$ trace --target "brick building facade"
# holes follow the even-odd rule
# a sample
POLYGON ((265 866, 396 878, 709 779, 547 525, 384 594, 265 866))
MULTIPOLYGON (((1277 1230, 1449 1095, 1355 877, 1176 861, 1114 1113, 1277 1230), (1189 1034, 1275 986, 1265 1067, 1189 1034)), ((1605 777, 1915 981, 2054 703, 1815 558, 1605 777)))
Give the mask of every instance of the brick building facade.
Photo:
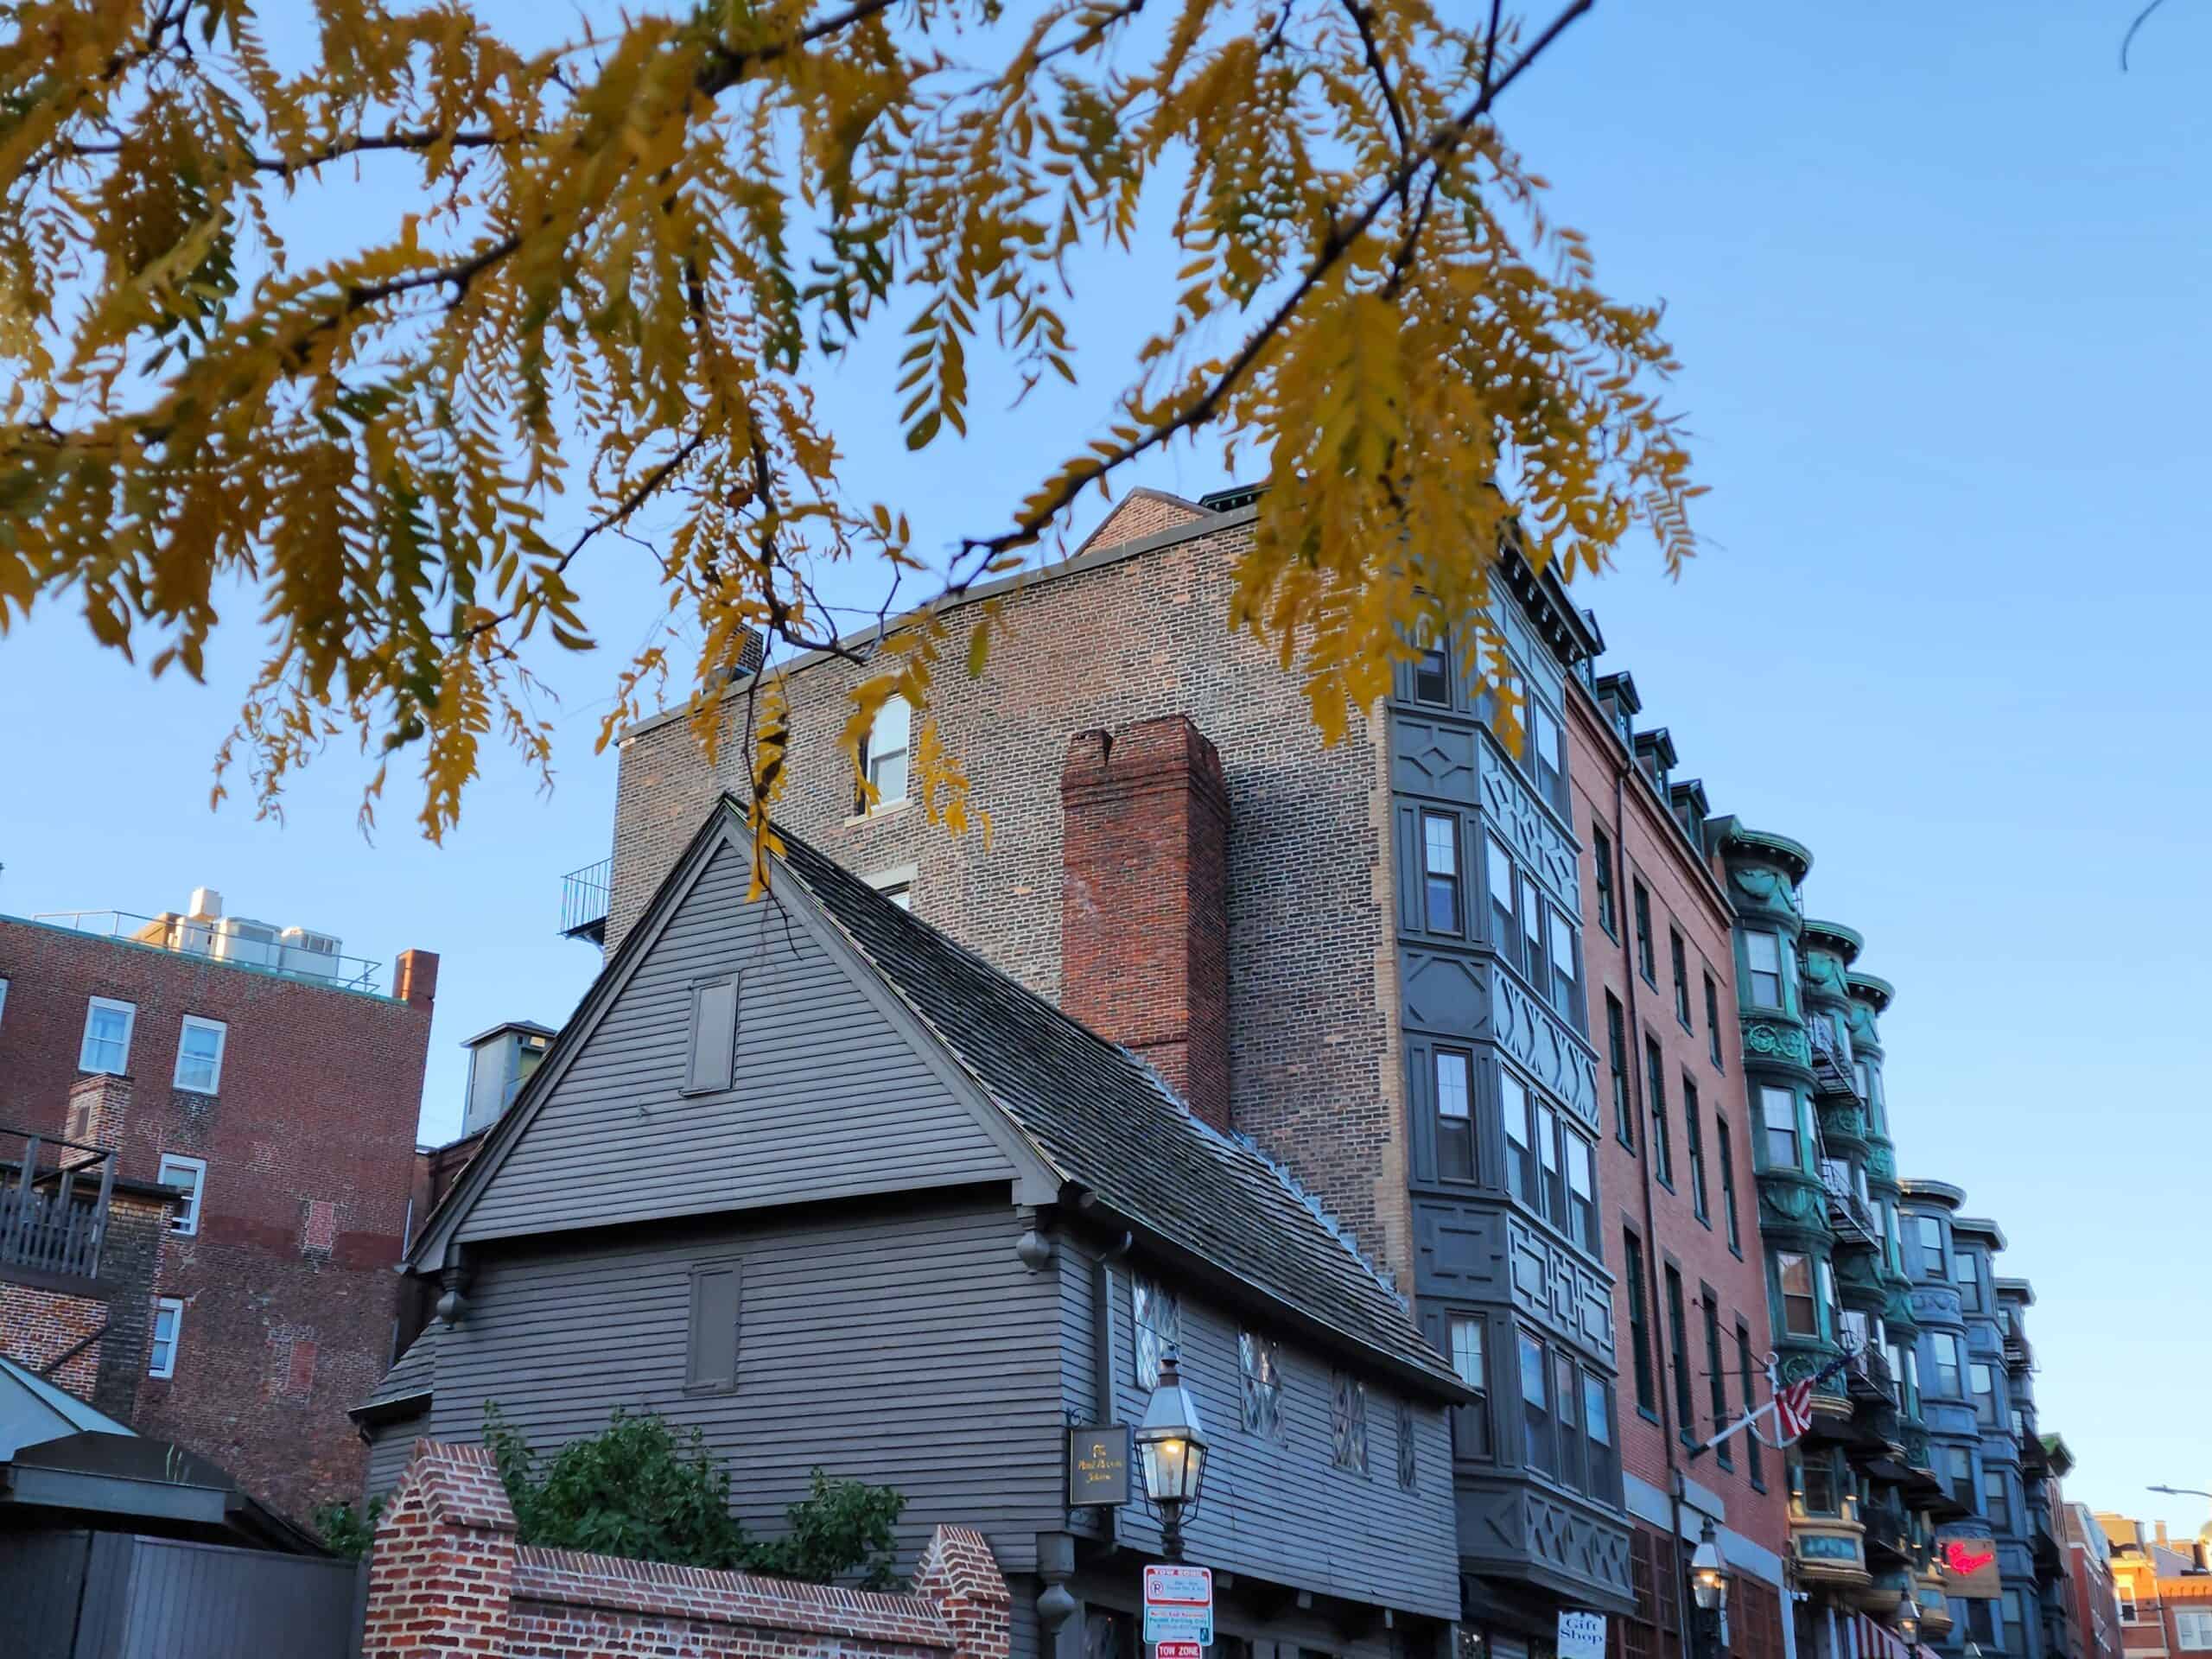
MULTIPOLYGON (((1704 1516, 1712 1516, 1725 1554, 1739 1570, 1730 1618, 1775 1632, 1767 1650, 1779 1654, 1788 1484, 1770 1422, 1700 1454, 1695 1448, 1767 1397, 1763 1367, 1772 1344, 1752 1174, 1756 1163, 1743 1086, 1731 906, 1705 847, 1703 793, 1694 784, 1662 785, 1662 763, 1674 760, 1665 732, 1636 733, 1640 702, 1628 675, 1586 672, 1570 679, 1567 732, 1574 819, 1585 843, 1583 914, 1591 1034, 1599 1049, 1605 1131, 1600 1143, 1600 1189, 1606 1192, 1616 1327, 1627 1334, 1621 1371, 1622 1455, 1637 1557, 1655 1562, 1649 1578, 1680 1577, 1704 1516)), ((1646 1651, 1686 1651, 1679 1614, 1656 1601, 1638 1610, 1646 1651)))
POLYGON ((100 1316, 106 1331, 92 1403, 143 1433, 175 1441, 223 1467, 258 1498, 297 1518, 318 1503, 358 1493, 365 1455, 345 1411, 375 1386, 392 1357, 397 1279, 437 965, 435 955, 410 950, 397 961, 390 997, 175 948, 0 917, 0 1089, 23 1131, 115 1147, 117 1202, 103 1263, 158 1255, 151 1288, 111 1298, 100 1316), (162 1184, 183 1192, 168 1228, 155 1224, 150 1197, 162 1184))

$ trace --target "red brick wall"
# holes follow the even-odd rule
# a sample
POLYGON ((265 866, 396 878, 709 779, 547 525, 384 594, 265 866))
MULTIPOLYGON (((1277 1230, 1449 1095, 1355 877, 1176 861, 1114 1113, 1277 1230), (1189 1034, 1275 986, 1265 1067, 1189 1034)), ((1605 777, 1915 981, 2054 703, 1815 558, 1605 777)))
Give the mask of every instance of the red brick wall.
POLYGON ((60 1357, 104 1330, 108 1310, 103 1300, 10 1282, 0 1282, 0 1353, 83 1400, 91 1401, 99 1370, 100 1343, 96 1339, 50 1374, 45 1369, 60 1357))
MULTIPOLYGON (((1231 563, 1250 536, 1249 513, 1204 519, 1189 537, 1009 592, 1002 613, 1009 630, 978 679, 948 667, 932 711, 945 741, 973 779, 972 803, 991 813, 992 836, 949 837, 912 805, 854 820, 850 772, 835 749, 850 688, 873 671, 832 659, 811 663, 791 677, 795 760, 777 817, 862 876, 913 865, 912 909, 1046 996, 1062 993, 1062 768, 1071 734, 1184 714, 1217 749, 1229 794, 1230 1084, 1238 1127, 1269 1147, 1381 1262, 1410 1281, 1412 1261, 1399 1058, 1384 724, 1355 717, 1346 741, 1327 747, 1313 727, 1297 671, 1230 625, 1231 563)), ((684 719, 646 726, 622 739, 608 944, 618 946, 723 787, 744 788, 742 690, 725 706, 720 778, 709 772, 684 719)))
POLYGON ((398 1285, 395 1273, 410 1182, 437 958, 417 951, 395 965, 394 982, 414 991, 412 1002, 356 994, 141 946, 0 918, 0 976, 11 982, 0 1025, 0 1095, 30 1128, 57 1135, 64 1128, 89 996, 117 998, 137 1006, 128 1064, 133 1087, 119 1141, 119 1178, 152 1182, 164 1151, 206 1160, 209 1167, 198 1236, 167 1236, 154 1294, 186 1301, 175 1376, 140 1379, 131 1422, 140 1433, 176 1440, 223 1466, 258 1497, 297 1517, 321 1502, 357 1495, 366 1454, 344 1412, 373 1389, 390 1358, 398 1285), (227 1032, 218 1095, 188 1094, 172 1086, 181 1020, 187 1013, 226 1022, 227 1032))
POLYGON ((683 1653, 694 1659, 1007 1659, 1010 1593, 982 1535, 970 1529, 940 1527, 924 1550, 912 1595, 870 1592, 517 1545, 514 1516, 485 1450, 421 1440, 379 1522, 372 1562, 362 1659, 444 1659, 444 1656, 553 1659, 582 1655, 607 1659, 683 1653))
MULTIPOLYGON (((1709 1286, 1717 1303, 1732 1418, 1744 1399, 1734 1336, 1738 1319, 1747 1325, 1755 1365, 1768 1352, 1771 1338, 1761 1256, 1751 1141, 1740 1069, 1730 915, 1723 891, 1616 739, 1593 701, 1577 683, 1569 693, 1570 766, 1575 833, 1586 849, 1582 857, 1584 936, 1592 1039, 1598 1048, 1601 1124, 1599 1175, 1607 1261, 1616 1268, 1615 1324, 1619 1343, 1618 1399, 1624 1468, 1662 1491, 1670 1490, 1669 1436, 1678 1434, 1663 1298, 1664 1268, 1671 1262, 1682 1277, 1695 1432, 1701 1440, 1713 1432, 1700 1299, 1709 1286), (1624 1229, 1642 1243, 1658 1423, 1637 1409, 1627 1276, 1620 1270, 1624 1229), (1672 1192, 1655 1179, 1646 1182, 1651 1118, 1643 1072, 1646 1035, 1661 1044, 1675 1183, 1672 1192), (1607 1035, 1607 993, 1623 1006, 1637 1149, 1631 1154, 1616 1136, 1607 1035), (1697 1088, 1710 1223, 1696 1217, 1685 1116, 1685 1075, 1697 1088), (1616 939, 1600 925, 1592 830, 1601 830, 1616 851, 1616 939), (1636 969, 1632 882, 1640 880, 1650 895, 1656 986, 1636 969), (1741 1255, 1727 1245, 1718 1122, 1727 1119, 1741 1255), (1675 1010, 1669 929, 1684 937, 1693 1027, 1686 1032, 1675 1010), (1721 1022, 1720 1066, 1712 1060, 1702 984, 1705 973, 1714 977, 1721 1022), (1617 818, 1615 778, 1627 770, 1617 818)), ((1688 1473, 1724 1499, 1729 1527, 1780 1554, 1785 1549, 1786 1510, 1781 1453, 1763 1449, 1764 1494, 1751 1486, 1748 1452, 1739 1435, 1732 1444, 1732 1471, 1707 1452, 1688 1473)))
POLYGON ((1069 1014, 1141 1056, 1179 1090, 1197 1115, 1224 1131, 1230 1127, 1227 938, 1228 801, 1217 753, 1185 716, 1169 716, 1113 734, 1092 730, 1071 739, 1063 777, 1062 1007, 1069 1014))

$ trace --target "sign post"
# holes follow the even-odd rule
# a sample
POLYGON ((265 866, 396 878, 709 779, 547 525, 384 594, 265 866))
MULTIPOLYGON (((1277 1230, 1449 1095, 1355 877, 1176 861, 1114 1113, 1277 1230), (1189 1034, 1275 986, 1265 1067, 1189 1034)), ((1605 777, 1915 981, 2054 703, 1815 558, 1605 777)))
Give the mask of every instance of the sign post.
POLYGON ((1201 1650, 1215 1642, 1212 1575, 1210 1568, 1179 1565, 1151 1565, 1143 1569, 1144 1641, 1157 1647, 1156 1659, 1201 1659, 1201 1650))

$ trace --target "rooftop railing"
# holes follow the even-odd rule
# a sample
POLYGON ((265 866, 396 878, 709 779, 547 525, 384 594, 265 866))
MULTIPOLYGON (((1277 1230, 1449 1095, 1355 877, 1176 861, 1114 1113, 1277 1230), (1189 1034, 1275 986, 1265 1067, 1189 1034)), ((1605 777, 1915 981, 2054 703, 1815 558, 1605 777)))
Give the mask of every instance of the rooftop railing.
POLYGON ((564 936, 603 942, 610 906, 612 856, 571 872, 563 877, 560 932, 564 936))
POLYGON ((35 913, 32 921, 96 937, 105 937, 240 969, 354 991, 377 994, 381 962, 323 950, 295 937, 225 928, 223 919, 168 915, 153 918, 111 909, 35 913))
POLYGON ((85 1279, 97 1278, 114 1177, 114 1160, 111 1151, 0 1126, 0 1271, 10 1268, 85 1279))

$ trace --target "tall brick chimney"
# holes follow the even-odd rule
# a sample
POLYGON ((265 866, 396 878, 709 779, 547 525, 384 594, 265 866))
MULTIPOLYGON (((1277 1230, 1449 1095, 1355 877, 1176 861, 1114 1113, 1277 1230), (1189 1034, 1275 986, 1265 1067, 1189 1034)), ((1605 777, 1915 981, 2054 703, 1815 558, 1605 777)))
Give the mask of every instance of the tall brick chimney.
POLYGON ((395 962, 393 997, 417 1007, 429 1008, 435 1001, 440 959, 436 953, 415 948, 400 952, 395 962))
POLYGON ((1117 734, 1090 729, 1071 738, 1063 773, 1062 1007, 1066 1013, 1145 1058, 1183 1096, 1196 1114, 1220 1129, 1230 1127, 1227 918, 1229 802, 1218 754, 1186 716, 1174 715, 1141 722, 1117 734))

